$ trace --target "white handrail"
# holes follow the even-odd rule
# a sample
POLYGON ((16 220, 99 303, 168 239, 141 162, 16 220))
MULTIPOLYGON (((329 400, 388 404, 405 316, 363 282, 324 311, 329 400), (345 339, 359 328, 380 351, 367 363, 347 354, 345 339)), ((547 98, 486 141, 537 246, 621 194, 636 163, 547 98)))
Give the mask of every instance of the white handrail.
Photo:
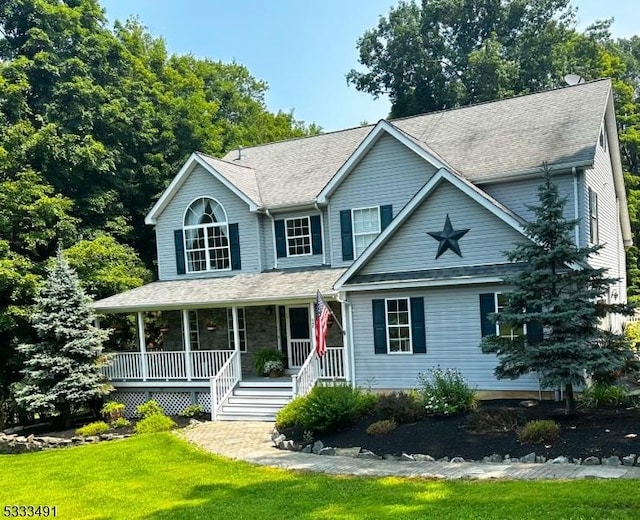
POLYGON ((315 349, 312 349, 297 374, 292 375, 292 389, 294 398, 305 395, 310 392, 320 375, 319 360, 315 349))
POLYGON ((211 408, 212 420, 216 420, 219 410, 224 402, 231 393, 238 382, 241 378, 241 369, 240 354, 238 350, 235 350, 216 375, 211 378, 211 408))

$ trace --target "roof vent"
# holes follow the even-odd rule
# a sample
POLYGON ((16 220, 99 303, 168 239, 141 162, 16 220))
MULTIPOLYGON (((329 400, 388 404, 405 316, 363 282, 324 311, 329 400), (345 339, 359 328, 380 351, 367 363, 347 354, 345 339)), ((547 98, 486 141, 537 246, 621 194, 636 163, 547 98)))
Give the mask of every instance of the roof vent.
POLYGON ((237 160, 242 160, 243 158, 243 150, 241 144, 238 148, 238 153, 237 160))

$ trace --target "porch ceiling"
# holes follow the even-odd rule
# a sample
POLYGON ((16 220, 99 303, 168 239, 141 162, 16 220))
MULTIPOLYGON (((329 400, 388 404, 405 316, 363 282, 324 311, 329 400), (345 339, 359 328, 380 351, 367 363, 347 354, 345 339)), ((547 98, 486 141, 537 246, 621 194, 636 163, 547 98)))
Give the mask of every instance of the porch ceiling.
POLYGON ((274 271, 252 274, 242 274, 230 277, 164 281, 154 282, 141 287, 94 302, 93 307, 99 312, 121 313, 151 310, 209 307, 228 304, 239 305, 274 303, 314 299, 318 289, 326 296, 334 295, 333 285, 346 269, 305 269, 301 270, 274 271))

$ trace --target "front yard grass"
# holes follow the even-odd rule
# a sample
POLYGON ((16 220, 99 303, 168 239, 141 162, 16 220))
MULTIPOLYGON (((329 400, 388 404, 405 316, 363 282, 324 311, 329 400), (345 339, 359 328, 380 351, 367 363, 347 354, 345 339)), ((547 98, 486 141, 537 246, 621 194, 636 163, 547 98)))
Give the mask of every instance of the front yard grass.
POLYGON ((57 506, 57 517, 63 519, 239 519, 408 519, 412 518, 551 519, 584 519, 639 518, 638 481, 623 480, 459 482, 396 478, 338 477, 258 467, 204 453, 169 433, 138 436, 122 441, 30 454, 0 456, 0 505, 42 505, 57 506))

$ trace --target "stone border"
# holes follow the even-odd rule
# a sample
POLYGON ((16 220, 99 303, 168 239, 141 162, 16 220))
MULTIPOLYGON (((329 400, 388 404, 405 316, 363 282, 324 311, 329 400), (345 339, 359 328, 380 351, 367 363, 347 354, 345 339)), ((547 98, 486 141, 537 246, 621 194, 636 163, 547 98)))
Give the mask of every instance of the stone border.
POLYGON ((327 456, 341 456, 364 459, 389 460, 403 462, 428 461, 437 462, 463 463, 467 462, 516 464, 521 463, 556 464, 568 464, 588 466, 598 465, 614 467, 621 466, 640 466, 640 458, 635 454, 630 454, 624 457, 613 456, 600 458, 595 456, 573 459, 562 456, 547 460, 546 457, 533 452, 521 457, 511 457, 508 453, 504 456, 497 454, 486 456, 481 460, 467 460, 461 457, 445 457, 438 459, 426 454, 408 454, 403 452, 401 456, 386 454, 380 456, 371 451, 359 447, 345 448, 326 447, 321 441, 317 441, 312 444, 299 444, 292 440, 289 440, 274 427, 271 437, 275 447, 282 450, 292 451, 327 456))
POLYGON ((28 436, 22 436, 15 433, 7 434, 0 432, 0 454, 15 454, 80 445, 93 444, 104 441, 108 441, 130 437, 133 434, 116 434, 110 433, 87 437, 75 436, 68 438, 49 436, 36 436, 32 434, 28 436))

